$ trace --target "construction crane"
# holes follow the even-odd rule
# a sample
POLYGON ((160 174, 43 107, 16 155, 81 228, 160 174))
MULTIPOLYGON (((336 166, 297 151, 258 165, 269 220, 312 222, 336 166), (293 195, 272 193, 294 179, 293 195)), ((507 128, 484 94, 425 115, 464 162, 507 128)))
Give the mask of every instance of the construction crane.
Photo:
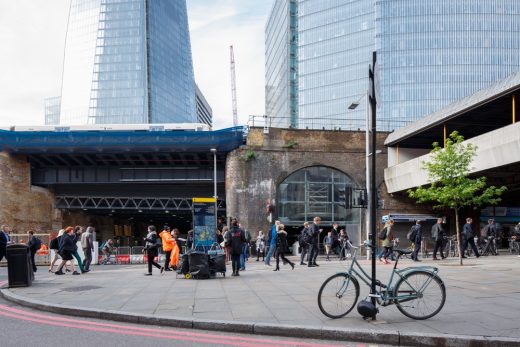
POLYGON ((237 104, 236 87, 235 66, 234 53, 233 49, 233 45, 230 45, 230 53, 231 75, 231 80, 232 102, 233 122, 233 126, 237 126, 238 125, 237 104))

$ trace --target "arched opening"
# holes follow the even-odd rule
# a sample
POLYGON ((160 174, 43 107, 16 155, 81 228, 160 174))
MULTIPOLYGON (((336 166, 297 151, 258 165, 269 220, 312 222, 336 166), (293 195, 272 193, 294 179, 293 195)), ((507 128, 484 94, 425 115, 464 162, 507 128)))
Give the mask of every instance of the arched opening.
POLYGON ((323 226, 328 226, 335 222, 346 227, 352 231, 359 230, 361 215, 361 210, 348 208, 345 204, 345 193, 350 188, 358 187, 350 177, 338 170, 329 167, 319 166, 313 166, 301 169, 288 176, 278 187, 278 219, 287 226, 299 227, 306 221, 312 221, 313 217, 317 216, 321 217, 323 226))

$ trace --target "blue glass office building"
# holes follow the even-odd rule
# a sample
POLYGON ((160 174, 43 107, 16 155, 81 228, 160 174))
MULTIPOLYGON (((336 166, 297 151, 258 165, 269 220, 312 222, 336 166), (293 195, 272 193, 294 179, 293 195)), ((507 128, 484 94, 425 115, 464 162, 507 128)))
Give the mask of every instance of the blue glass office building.
MULTIPOLYGON (((294 108, 292 117, 299 128, 353 129, 365 129, 366 103, 364 96, 368 87, 368 69, 374 49, 378 55, 379 98, 378 103, 378 129, 383 130, 397 129, 480 89, 517 71, 520 66, 520 1, 511 0, 298 0, 296 30, 298 42, 296 74, 298 107, 294 108), (355 101, 360 105, 352 111, 347 108, 355 101)), ((285 7, 276 5, 288 1, 276 0, 266 27, 266 42, 270 42, 271 37, 283 36, 277 30, 287 30, 287 26, 275 26, 284 20, 279 8, 288 17, 285 7)), ((281 95, 274 90, 266 93, 266 115, 273 118, 272 125, 277 124, 275 118, 287 118, 287 113, 277 111, 274 105, 283 103, 281 95)), ((272 65, 285 64, 283 69, 279 69, 284 77, 293 68, 289 63, 271 58, 273 47, 266 44, 266 71, 273 70, 272 65)), ((266 77, 266 89, 270 87, 266 77)))
POLYGON ((163 0, 159 1, 145 0, 72 0, 70 10, 66 41, 61 102, 60 124, 117 124, 197 122, 195 99, 195 90, 187 16, 186 0, 163 0))

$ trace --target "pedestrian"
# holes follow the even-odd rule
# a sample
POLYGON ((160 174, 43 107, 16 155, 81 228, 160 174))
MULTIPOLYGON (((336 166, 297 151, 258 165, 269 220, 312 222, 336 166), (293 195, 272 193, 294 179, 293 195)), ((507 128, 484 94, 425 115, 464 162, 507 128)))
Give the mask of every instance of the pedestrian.
POLYGON ((466 217, 466 223, 463 227, 462 238, 463 243, 461 249, 461 257, 464 258, 468 258, 465 256, 465 252, 469 243, 470 247, 471 246, 477 258, 481 257, 480 256, 477 248, 474 241, 474 234, 472 226, 472 218, 468 217, 467 219, 466 217))
POLYGON ((304 262, 306 256, 308 255, 309 245, 306 240, 308 239, 309 231, 309 224, 308 222, 304 222, 303 227, 298 238, 298 240, 301 252, 300 259, 300 265, 306 265, 308 264, 304 262))
POLYGON ((74 229, 74 233, 72 234, 73 238, 72 240, 73 242, 73 257, 77 260, 81 273, 85 273, 89 271, 85 271, 83 263, 81 258, 77 250, 78 250, 77 242, 81 239, 81 236, 84 230, 85 229, 81 226, 76 226, 74 229))
POLYGON ((242 228, 242 227, 239 223, 239 227, 244 231, 245 238, 245 241, 242 246, 242 253, 240 257, 240 271, 245 271, 246 267, 245 266, 249 256, 249 244, 251 239, 251 235, 247 229, 242 228))
POLYGON ((422 236, 422 231, 421 220, 416 220, 416 224, 412 227, 412 234, 413 236, 411 241, 413 242, 414 246, 414 250, 411 259, 416 262, 422 261, 418 259, 418 254, 421 248, 422 236))
POLYGON ((231 263, 231 237, 229 227, 225 226, 224 225, 223 230, 224 246, 223 246, 225 254, 226 264, 228 266, 230 261, 231 263))
POLYGON ((152 265, 159 269, 162 274, 165 268, 161 266, 154 260, 158 255, 158 237, 155 226, 151 225, 147 227, 147 235, 144 239, 146 242, 145 247, 147 259, 148 267, 148 273, 145 273, 146 276, 152 276, 152 265))
POLYGON ((294 266, 295 264, 293 263, 285 257, 285 253, 288 251, 287 234, 288 233, 284 230, 284 226, 283 224, 279 224, 278 229, 277 238, 276 259, 276 266, 274 270, 272 271, 279 271, 280 269, 279 264, 280 258, 281 258, 284 265, 289 264, 292 268, 294 271, 294 266))
POLYGON ((393 246, 393 231, 394 221, 390 218, 386 223, 384 228, 385 234, 384 233, 385 237, 384 240, 383 238, 381 244, 384 250, 383 258, 382 262, 385 264, 390 264, 389 260, 388 262, 388 257, 391 257, 393 246))
POLYGON ((239 229, 239 224, 237 220, 233 219, 231 224, 231 228, 229 232, 230 238, 231 249, 231 253, 232 271, 233 271, 232 276, 239 276, 240 264, 240 259, 245 241, 246 241, 244 232, 240 227, 239 229))
POLYGON ((439 260, 437 257, 437 251, 441 251, 440 252, 441 259, 445 259, 445 257, 443 253, 443 242, 446 236, 446 232, 443 226, 443 218, 438 218, 436 224, 433 225, 431 231, 431 236, 433 240, 434 244, 433 256, 433 260, 439 260))
POLYGON ((54 255, 49 267, 49 271, 50 273, 54 272, 54 266, 59 256, 59 246, 60 240, 64 233, 65 233, 65 229, 60 229, 58 233, 57 237, 51 240, 49 248, 54 251, 54 255))
MULTIPOLYGON (((173 270, 177 270, 178 269, 180 254, 181 249, 180 244, 181 240, 179 236, 179 230, 175 227, 171 233, 172 236, 170 240, 172 248, 171 250, 170 261, 169 265, 170 265, 173 270)), ((163 244, 164 246, 164 241, 163 244)))
POLYGON ((35 261, 35 256, 36 252, 40 249, 41 245, 41 240, 40 240, 34 235, 34 231, 30 230, 29 232, 28 230, 28 240, 27 245, 29 248, 32 266, 33 272, 37 272, 37 269, 35 261))
POLYGON ((102 247, 101 250, 103 256, 102 263, 105 265, 109 263, 110 262, 110 258, 113 252, 113 248, 114 248, 112 239, 108 239, 102 247))
POLYGON ((271 231, 268 236, 268 245, 267 254, 265 258, 265 265, 267 266, 271 266, 270 261, 271 257, 273 256, 276 249, 276 242, 278 227, 280 223, 280 220, 276 220, 274 224, 272 226, 271 231))
POLYGON ((194 247, 194 237, 193 230, 189 230, 187 235, 186 244, 186 252, 194 247))
POLYGON ((80 275, 80 273, 75 270, 73 259, 73 254, 75 245, 74 244, 76 237, 74 234, 74 227, 69 226, 65 229, 65 233, 61 237, 59 241, 59 252, 62 260, 57 269, 54 275, 64 275, 63 268, 69 260, 71 263, 72 271, 72 275, 80 275))
POLYGON ((84 262, 84 269, 85 273, 90 271, 90 267, 92 260, 92 254, 94 250, 94 244, 93 235, 94 229, 92 226, 88 226, 85 231, 81 235, 81 247, 82 247, 85 259, 84 262))
POLYGON ((486 243, 483 250, 482 254, 487 254, 485 253, 490 252, 497 257, 498 253, 496 245, 496 239, 497 241, 499 235, 498 234, 496 225, 493 218, 489 218, 488 223, 484 228, 483 233, 484 231, 484 236, 486 240, 486 243))
POLYGON ((334 243, 334 239, 331 231, 329 231, 327 235, 324 239, 324 244, 326 256, 326 261, 330 261, 330 253, 334 243))
POLYGON ((221 230, 217 228, 216 231, 216 242, 220 245, 224 240, 223 235, 221 230))
POLYGON ((162 244, 162 250, 165 255, 165 259, 164 270, 167 271, 171 271, 170 266, 171 255, 173 247, 173 239, 172 234, 168 225, 165 225, 159 236, 161 238, 162 244))
POLYGON ((1 226, 0 231, 0 262, 6 255, 6 246, 11 243, 10 237, 9 232, 10 234, 10 230, 9 226, 5 224, 1 226))
POLYGON ((266 262, 265 261, 265 236, 262 230, 261 229, 258 233, 257 239, 255 244, 257 256, 257 263, 259 260, 261 254, 262 256, 262 261, 266 262))
POLYGON ((340 253, 340 260, 345 260, 346 258, 346 251, 350 249, 349 244, 348 245, 349 238, 347 234, 344 229, 341 229, 340 232, 339 236, 339 240, 341 248, 340 253))
POLYGON ((321 218, 317 216, 313 218, 313 224, 309 226, 309 233, 311 237, 310 244, 310 251, 308 263, 307 267, 313 267, 320 266, 316 263, 316 259, 318 255, 319 249, 319 236, 323 229, 320 229, 319 226, 321 222, 321 218))
POLYGON ((333 223, 333 226, 331 230, 332 235, 332 241, 331 250, 332 250, 339 256, 340 256, 340 252, 339 235, 339 227, 338 223, 333 223))

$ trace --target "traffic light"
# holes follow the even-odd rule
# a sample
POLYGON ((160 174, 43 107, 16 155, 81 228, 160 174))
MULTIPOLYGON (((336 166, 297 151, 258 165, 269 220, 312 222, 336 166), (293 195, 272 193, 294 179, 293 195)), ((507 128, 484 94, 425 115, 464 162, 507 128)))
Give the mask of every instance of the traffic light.
POLYGON ((344 185, 342 186, 338 186, 335 190, 336 201, 340 204, 339 205, 347 209, 351 209, 352 193, 352 188, 348 186, 344 185))

